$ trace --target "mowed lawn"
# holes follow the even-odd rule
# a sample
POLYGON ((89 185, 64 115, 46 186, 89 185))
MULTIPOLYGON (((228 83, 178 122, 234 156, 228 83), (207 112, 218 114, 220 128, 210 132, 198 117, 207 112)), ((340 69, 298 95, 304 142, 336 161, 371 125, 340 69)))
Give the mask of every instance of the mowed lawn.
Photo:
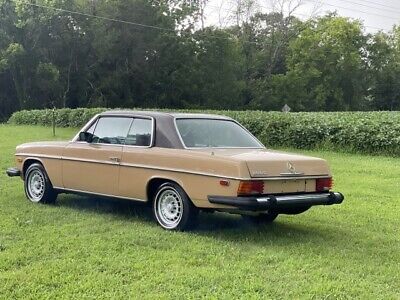
MULTIPOLYGON (((218 213, 201 215, 199 228, 193 232, 178 233, 165 231, 155 224, 147 207, 130 202, 61 194, 56 205, 51 206, 31 204, 25 199, 22 182, 19 178, 7 178, 4 170, 13 164, 15 146, 23 142, 53 139, 51 128, 0 125, 0 299, 24 298, 69 299, 122 298, 223 298, 292 298, 339 299, 348 298, 377 299, 400 299, 400 159, 394 158, 337 153, 325 151, 309 151, 304 153, 325 158, 330 162, 335 176, 335 190, 343 192, 346 197, 344 204, 330 207, 317 207, 297 216, 280 216, 274 224, 257 227, 246 223, 238 216, 218 213)), ((75 133, 75 129, 57 129, 57 139, 71 138, 75 133)))

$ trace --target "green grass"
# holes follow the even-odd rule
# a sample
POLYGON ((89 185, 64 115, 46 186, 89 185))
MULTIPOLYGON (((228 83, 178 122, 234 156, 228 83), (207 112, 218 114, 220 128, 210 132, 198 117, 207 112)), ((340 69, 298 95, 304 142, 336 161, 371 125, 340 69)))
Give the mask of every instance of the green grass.
MULTIPOLYGON (((51 129, 42 127, 0 125, 0 269, 0 298, 8 299, 21 298, 73 298, 77 299, 114 298, 273 298, 306 298, 327 299, 350 298, 375 299, 400 299, 400 174, 399 159, 395 158, 312 151, 303 152, 328 159, 335 175, 335 189, 344 193, 346 197, 344 204, 330 207, 317 207, 297 216, 280 216, 274 224, 259 227, 246 224, 240 217, 224 214, 201 215, 199 229, 186 233, 173 233, 162 230, 151 218, 147 208, 130 202, 62 195, 55 206, 33 205, 25 199, 21 179, 6 177, 3 170, 13 164, 15 146, 23 142, 52 139, 51 129)), ((72 137, 76 131, 72 129, 57 129, 57 139, 72 137)))

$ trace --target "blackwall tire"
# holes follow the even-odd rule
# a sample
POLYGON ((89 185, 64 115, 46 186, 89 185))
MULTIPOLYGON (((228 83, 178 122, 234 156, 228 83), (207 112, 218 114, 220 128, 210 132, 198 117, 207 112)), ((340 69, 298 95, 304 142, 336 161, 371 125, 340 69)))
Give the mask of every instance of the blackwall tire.
POLYGON ((197 219, 199 211, 197 207, 194 206, 187 195, 181 187, 174 183, 164 183, 158 187, 157 191, 155 194, 152 205, 153 216, 157 223, 166 230, 183 231, 194 228, 197 223, 197 219))
POLYGON ((25 194, 28 200, 34 203, 51 204, 55 202, 57 197, 57 193, 55 192, 47 174, 43 166, 39 163, 34 163, 28 167, 24 175, 24 186, 25 194))

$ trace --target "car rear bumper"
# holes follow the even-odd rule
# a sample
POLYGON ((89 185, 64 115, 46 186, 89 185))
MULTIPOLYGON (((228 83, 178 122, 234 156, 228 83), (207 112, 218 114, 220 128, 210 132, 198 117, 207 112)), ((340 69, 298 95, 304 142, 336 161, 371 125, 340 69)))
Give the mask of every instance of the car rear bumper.
POLYGON ((21 176, 21 171, 16 168, 9 168, 6 170, 6 174, 10 177, 14 177, 21 176))
POLYGON ((258 211, 264 211, 264 210, 285 208, 300 207, 320 205, 330 205, 343 203, 344 197, 341 193, 335 192, 329 192, 325 193, 309 193, 301 194, 279 195, 252 196, 246 197, 238 197, 216 196, 208 196, 209 203, 232 206, 241 210, 258 211))

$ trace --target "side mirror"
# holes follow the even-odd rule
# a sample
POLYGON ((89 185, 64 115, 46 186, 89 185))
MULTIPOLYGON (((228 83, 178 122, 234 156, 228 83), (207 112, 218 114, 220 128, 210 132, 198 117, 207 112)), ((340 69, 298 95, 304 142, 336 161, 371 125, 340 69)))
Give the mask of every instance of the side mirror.
POLYGON ((79 141, 84 141, 90 143, 91 143, 93 138, 93 134, 92 134, 88 132, 80 132, 79 135, 79 141))

